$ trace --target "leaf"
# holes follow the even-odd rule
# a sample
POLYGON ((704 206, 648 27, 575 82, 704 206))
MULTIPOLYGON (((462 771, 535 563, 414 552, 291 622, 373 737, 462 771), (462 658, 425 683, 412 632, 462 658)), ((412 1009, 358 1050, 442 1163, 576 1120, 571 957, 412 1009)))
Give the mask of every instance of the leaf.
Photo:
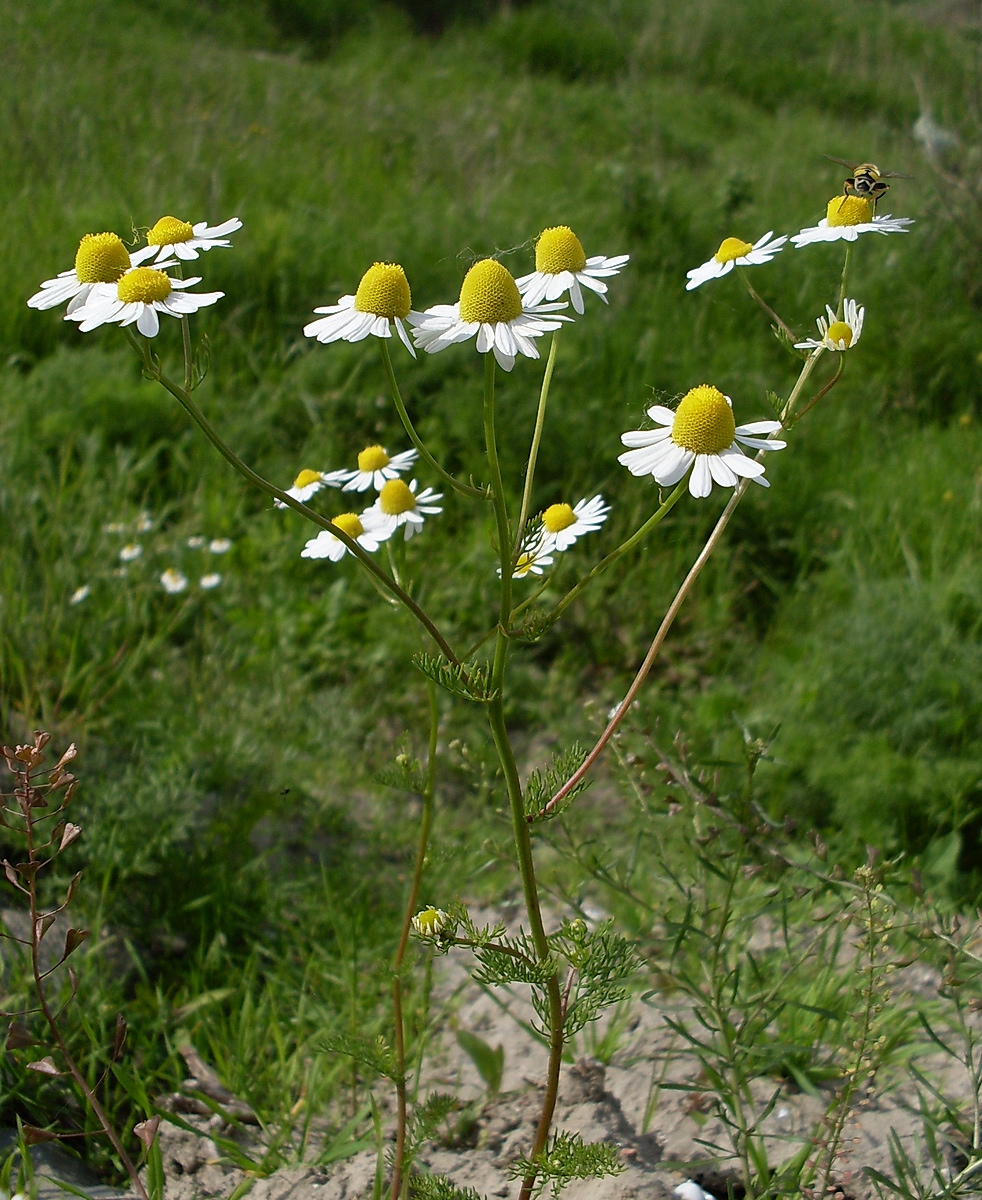
POLYGON ((90 935, 90 930, 71 928, 67 932, 66 937, 64 953, 62 957, 62 961, 75 951, 90 935))
POLYGON ((487 703, 494 699, 498 693, 490 690, 490 670, 485 664, 477 663, 454 665, 442 656, 436 657, 421 653, 413 654, 413 664, 425 675, 451 694, 477 703, 487 703))
POLYGON ((493 1048, 482 1038, 468 1030, 458 1029, 456 1035, 457 1042, 470 1058, 492 1096, 496 1096, 501 1086, 504 1064, 504 1047, 500 1044, 493 1048))
POLYGON ((123 1014, 118 1014, 115 1027, 113 1047, 111 1053, 111 1059, 114 1061, 119 1058, 124 1045, 127 1032, 127 1023, 123 1014))
POLYGON ((584 763, 587 751, 577 742, 570 747, 557 753, 545 770, 533 770, 525 787, 524 805, 527 819, 533 821, 550 819, 562 814, 576 796, 591 785, 587 779, 579 781, 564 798, 562 802, 547 812, 542 811, 553 796, 584 763))
POLYGON ((156 1139, 161 1119, 160 1115, 156 1115, 135 1125, 133 1131, 143 1145, 148 1155, 156 1139))
POLYGON ((29 1145, 41 1144, 46 1142, 59 1140, 57 1134, 39 1128, 28 1124, 23 1124, 21 1128, 24 1140, 29 1145))
POLYGON ((9 1050, 15 1050, 38 1044, 30 1034, 27 1029, 16 1021, 12 1021, 8 1028, 5 1044, 5 1048, 9 1050))
POLYGON ((51 1076, 60 1076, 64 1073, 59 1070, 50 1055, 43 1058, 26 1064, 27 1069, 51 1076))
POLYGON ((66 822, 62 832, 59 848, 59 852, 63 851, 78 838, 81 833, 81 827, 70 822, 66 822))
POLYGON ((56 919, 56 915, 51 912, 46 914, 40 914, 35 921, 35 938, 38 943, 42 941, 46 933, 56 919))

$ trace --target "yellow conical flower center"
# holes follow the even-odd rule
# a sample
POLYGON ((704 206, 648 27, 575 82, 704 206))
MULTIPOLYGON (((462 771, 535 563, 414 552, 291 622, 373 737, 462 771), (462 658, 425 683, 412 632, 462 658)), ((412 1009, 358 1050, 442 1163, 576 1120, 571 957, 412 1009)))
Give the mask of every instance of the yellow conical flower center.
POLYGON ((358 454, 357 461, 359 470, 363 472, 373 472, 381 469, 388 465, 390 458, 385 448, 380 445, 374 445, 366 448, 358 454))
POLYGON ((751 244, 733 237, 727 237, 721 244, 714 256, 715 260, 721 264, 733 261, 748 254, 753 248, 751 244))
POLYGON ((432 936, 440 932, 447 920, 447 914, 433 906, 419 912, 413 919, 413 923, 419 933, 425 936, 432 936))
POLYGON ((303 469, 299 473, 294 481, 293 487, 299 489, 304 488, 314 483, 322 481, 322 474, 317 471, 309 469, 303 469))
POLYGON ((356 291, 354 307, 358 311, 390 319, 407 317, 411 307, 411 293, 404 269, 398 264, 376 262, 365 272, 356 291))
POLYGON ((414 494, 406 483, 399 479, 389 481, 384 484, 379 494, 379 503, 381 511, 387 515, 398 515, 416 509, 416 500, 414 494))
POLYGON ((831 324, 827 332, 828 339, 834 344, 844 342, 847 347, 851 346, 853 338, 853 332, 850 326, 846 322, 840 321, 836 321, 831 324))
POLYGON ((534 553, 530 552, 523 552, 519 557, 515 569, 514 574, 518 576, 527 575, 536 561, 536 557, 534 553))
POLYGON ((331 523, 345 534, 352 538, 356 538, 365 532, 364 526, 357 514, 351 513, 346 513, 333 518, 331 523))
POLYGON ((546 229, 539 236, 536 243, 536 270, 543 273, 556 274, 566 271, 575 272, 582 271, 586 265, 586 258, 581 243, 569 227, 559 226, 546 229))
POLYGON ((513 277, 504 266, 494 259, 489 258, 479 261, 470 268, 462 284, 459 300, 460 316, 462 321, 492 324, 511 322, 522 314, 521 297, 513 277))
POLYGON ((872 220, 873 210, 871 202, 866 198, 855 196, 838 195, 830 200, 827 207, 827 223, 829 227, 847 226, 868 223, 872 220))
POLYGON ((566 502, 549 506, 542 515, 542 521, 543 525, 549 533, 555 534, 575 524, 576 517, 571 506, 566 502))
POLYGON ((193 237, 193 229, 191 224, 171 216, 164 216, 148 231, 147 238, 148 245, 164 246, 187 241, 193 237))
POLYGON ((117 281, 130 265, 129 255, 121 240, 115 233, 105 232, 98 234, 85 234, 80 242, 75 259, 75 270, 78 280, 82 283, 109 283, 117 281))
POLYGON ((710 385, 701 385, 690 390, 683 398, 678 407, 670 436, 676 444, 697 454, 716 454, 730 446, 734 440, 735 424, 731 409, 726 397, 715 387, 710 385))
POLYGON ((146 267, 136 267, 118 280, 117 286, 118 298, 125 303, 143 302, 147 303, 164 300, 172 291, 171 280, 164 271, 146 267))

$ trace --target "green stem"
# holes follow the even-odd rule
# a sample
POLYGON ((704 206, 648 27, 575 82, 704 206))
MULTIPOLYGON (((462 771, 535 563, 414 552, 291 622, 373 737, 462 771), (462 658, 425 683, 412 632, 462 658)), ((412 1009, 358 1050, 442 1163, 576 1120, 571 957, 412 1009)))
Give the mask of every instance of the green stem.
POLYGON ((538 453, 541 441, 547 404, 558 347, 559 328, 552 333, 550 349, 542 381, 535 425, 525 475, 525 482, 514 550, 514 559, 517 561, 521 546, 526 521, 528 516, 538 453))
POLYGON ((837 321, 841 321, 843 317, 843 310, 847 281, 848 272, 853 248, 853 243, 846 242, 846 246, 838 299, 836 314, 837 321))
MULTIPOLYGON (((512 603, 512 545, 496 444, 494 412, 495 363, 492 352, 485 355, 484 426, 496 524, 498 552, 501 569, 501 591, 498 626, 490 685, 492 699, 487 706, 492 735, 505 780, 511 813, 516 852, 532 939, 539 962, 547 963, 551 956, 539 902, 529 829, 525 819, 523 794, 517 767, 507 730, 504 710, 503 693, 508 651, 506 631, 512 603)), ((553 969, 546 984, 550 1014, 550 1047, 545 1096, 530 1156, 532 1162, 545 1148, 556 1104, 563 1045, 563 1015, 558 973, 553 969)), ((530 1200, 537 1173, 534 1168, 522 1181, 519 1200, 530 1200)))
POLYGON ((398 1200, 402 1190, 407 1127, 407 1090, 405 1040, 405 1028, 402 1003, 402 971, 413 917, 416 911, 433 818, 439 720, 439 709, 435 683, 427 678, 429 709, 429 734, 427 772, 422 795, 422 809, 413 878, 404 911, 401 935, 393 962, 393 1005, 395 1032, 397 1115, 396 1141, 391 1189, 391 1200, 398 1200))
POLYGON ((429 634, 445 657, 457 667, 461 666, 446 640, 429 617, 403 588, 382 570, 358 543, 327 518, 311 509, 271 483, 250 468, 227 446, 187 392, 168 378, 154 360, 148 348, 140 343, 131 331, 127 331, 149 375, 174 396, 220 454, 249 482, 303 516, 319 527, 332 533, 383 587, 407 608, 429 634))
POLYGON ((425 446, 412 423, 402 398, 395 375, 386 339, 379 338, 379 342, 383 364, 388 381, 393 402, 409 438, 421 457, 442 480, 460 494, 476 498, 486 498, 486 492, 456 479, 440 465, 425 446))
POLYGON ((788 424, 789 429, 804 417, 838 382, 843 372, 845 357, 844 353, 840 353, 836 371, 832 377, 808 402, 794 417, 788 424))
POLYGON ((668 514, 685 492, 688 482, 683 479, 649 519, 630 537, 602 560, 562 598, 550 614, 550 621, 556 621, 582 591, 597 577, 621 557, 641 542, 668 514))

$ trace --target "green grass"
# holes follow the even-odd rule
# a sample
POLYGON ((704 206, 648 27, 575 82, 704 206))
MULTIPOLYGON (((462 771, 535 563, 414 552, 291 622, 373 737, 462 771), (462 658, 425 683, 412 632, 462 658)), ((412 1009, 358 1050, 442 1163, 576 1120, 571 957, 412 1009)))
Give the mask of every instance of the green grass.
MULTIPOLYGON (((43 280, 68 267, 82 233, 145 228, 166 212, 196 220, 244 219, 233 246, 199 259, 206 286, 227 296, 195 320, 213 359, 198 398, 235 450, 281 485, 304 466, 343 467, 367 441, 403 444, 373 345, 314 346, 300 332, 315 306, 335 302, 377 258, 406 266, 416 308, 453 300, 469 262, 491 252, 521 274, 542 226, 570 223, 590 253, 631 253, 631 266, 562 340, 535 504, 602 492, 615 504, 602 546, 632 530, 655 496, 616 465, 620 432, 637 426, 646 405, 711 380, 733 397, 738 420, 764 416, 766 391, 787 392, 797 367, 731 277, 686 295, 683 277, 729 234, 751 238, 816 222, 843 177, 826 153, 902 170, 882 208, 918 218, 912 234, 858 242, 850 290, 867 308, 867 326, 841 383, 767 468, 773 487, 748 496, 669 644, 644 710, 672 735, 680 725, 709 758, 733 757, 734 711, 757 731, 783 725, 759 784, 770 807, 838 832, 845 862, 865 840, 919 857, 931 885, 975 898, 980 874, 978 476, 978 243, 969 191, 941 181, 909 133, 920 107, 910 80, 915 71, 939 121, 975 144, 973 28, 923 22, 916 7, 865 1, 810 10, 790 1, 590 4, 553 0, 422 37, 394 10, 352 5, 348 31, 309 24, 329 11, 315 6, 47 2, 28 11, 0 0, 4 85, 0 99, 0 251, 6 266, 0 316, 0 736, 20 741, 38 724, 82 743, 85 904, 127 942, 134 969, 115 983, 93 965, 93 1012, 127 1003, 146 1073, 168 1087, 180 1074, 174 1039, 184 1025, 270 1121, 282 1120, 306 1086, 311 1108, 339 1089, 336 1068, 310 1049, 336 1024, 383 1028, 383 995, 412 836, 412 809, 372 780, 404 743, 423 751, 423 683, 407 665, 418 639, 352 568, 300 561, 304 529, 239 484, 111 329, 89 334, 23 303, 43 280), (189 576, 189 591, 171 598, 157 582, 168 565, 189 576), (225 556, 187 546, 196 537, 232 539, 225 556), (134 538, 144 553, 123 569, 118 550, 134 538), (234 1075, 236 1061, 266 1064, 251 1081, 234 1075), (224 575, 212 593, 196 586, 209 569, 224 575)), ((652 546, 620 563, 517 663, 513 726, 583 739, 645 649, 659 616, 719 507, 680 505, 652 546)), ((500 863, 510 844, 480 713, 447 710, 443 775, 444 814, 434 855, 449 894, 511 886, 500 863)), ((482 480, 480 375, 465 348, 412 362, 399 351, 399 378, 424 440, 450 469, 482 480)), ((487 528, 455 501, 419 551, 419 590, 466 635, 484 630, 494 581, 487 528)), ((839 247, 786 250, 753 282, 804 336, 838 285, 839 247)), ((523 361, 501 385, 503 457, 516 478, 531 433, 538 369, 523 361)), ((36 1080, 8 1065, 4 1088, 10 1110, 42 1112, 36 1080)), ((180 336, 166 322, 155 348, 176 365, 180 336)))

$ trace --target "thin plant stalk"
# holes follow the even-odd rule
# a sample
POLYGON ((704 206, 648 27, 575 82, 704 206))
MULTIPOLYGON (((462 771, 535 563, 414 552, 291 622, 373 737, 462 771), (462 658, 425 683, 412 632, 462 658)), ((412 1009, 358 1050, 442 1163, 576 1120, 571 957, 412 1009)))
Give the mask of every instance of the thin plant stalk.
MULTIPOLYGON (((506 727, 503 694, 508 652, 507 624, 512 608, 511 541, 496 444, 494 413, 494 358, 490 352, 485 355, 484 423, 501 570, 501 589, 498 626, 490 684, 489 719, 493 739, 505 780, 509 801, 516 852, 532 939, 539 962, 544 964, 551 957, 539 901, 530 835, 525 818, 523 795, 516 762, 506 727)), ((549 1059, 544 1100, 529 1159, 533 1164, 545 1148, 556 1105, 563 1046, 563 1007, 558 972, 553 969, 546 984, 549 1007, 549 1059)), ((530 1200, 537 1174, 533 1166, 520 1185, 519 1200, 530 1200)))
POLYGON ((403 1011, 402 971, 411 930, 412 918, 416 911, 433 818, 439 722, 439 707, 434 680, 427 679, 429 710, 429 730, 427 771, 421 799, 422 807, 413 876, 405 908, 400 938, 392 964, 393 980, 393 1007, 395 1034, 397 1113, 396 1142, 390 1195, 392 1200, 398 1200, 402 1191, 407 1125, 407 1077, 405 1043, 405 1025, 403 1011))
POLYGON ((525 526, 529 512, 539 448, 543 431, 547 404, 558 347, 559 328, 552 333, 550 349, 543 377, 532 440, 525 475, 525 481, 513 555, 516 562, 519 556, 525 526))
POLYGON ((750 296, 761 308, 779 327, 788 339, 793 343, 795 336, 793 332, 784 320, 766 303, 753 286, 747 276, 744 268, 737 267, 750 296))
POLYGON ((438 475, 442 480, 459 493, 474 498, 486 498, 486 491, 458 480, 443 468, 428 450, 417 432, 406 409, 395 375, 386 339, 379 338, 379 343, 383 365, 387 378, 393 403, 408 436, 422 458, 438 475))

